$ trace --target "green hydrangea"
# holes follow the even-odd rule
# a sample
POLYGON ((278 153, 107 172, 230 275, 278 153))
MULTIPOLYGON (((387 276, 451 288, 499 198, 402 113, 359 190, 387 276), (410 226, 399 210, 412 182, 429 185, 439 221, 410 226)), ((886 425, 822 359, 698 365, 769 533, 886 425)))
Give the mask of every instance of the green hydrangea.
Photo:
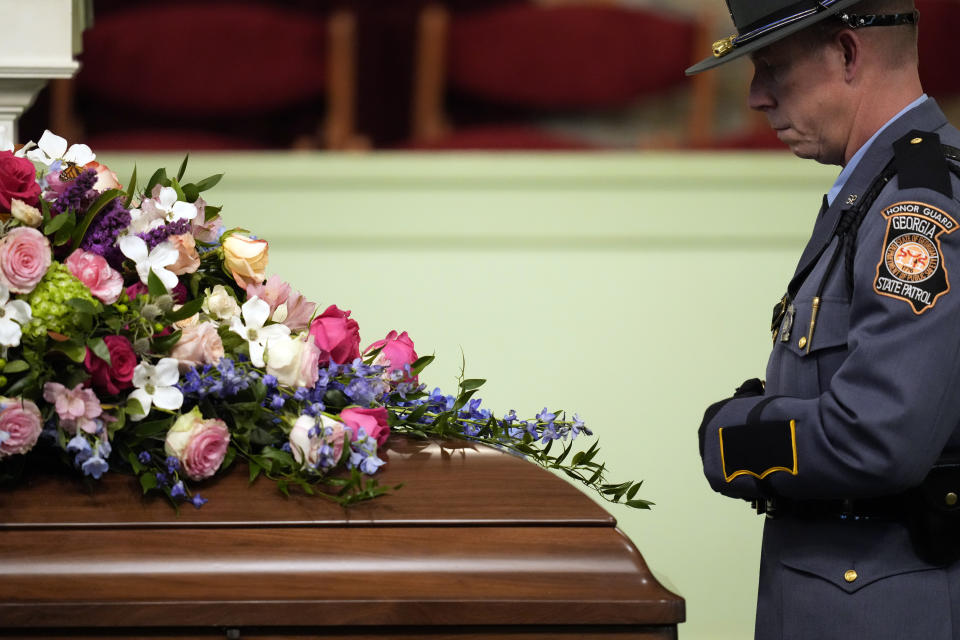
POLYGON ((33 320, 23 327, 23 335, 31 337, 39 337, 49 330, 69 335, 75 327, 74 320, 77 314, 76 310, 66 304, 67 299, 78 298, 86 300, 97 306, 97 302, 83 283, 71 274, 66 266, 58 262, 53 262, 44 277, 36 287, 25 299, 31 307, 33 320))

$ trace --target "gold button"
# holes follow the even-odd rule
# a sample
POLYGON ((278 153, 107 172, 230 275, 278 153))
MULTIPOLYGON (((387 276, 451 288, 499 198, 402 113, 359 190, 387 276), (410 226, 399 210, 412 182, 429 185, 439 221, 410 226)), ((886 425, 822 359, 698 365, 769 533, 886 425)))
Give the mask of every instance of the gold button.
POLYGON ((798 344, 799 348, 803 349, 806 345, 807 343, 807 339, 804 335, 799 339, 798 344))
POLYGON ((945 503, 949 506, 953 506, 957 504, 958 500, 958 495, 954 492, 948 492, 945 496, 945 503))
POLYGON ((916 137, 912 139, 911 139, 910 143, 913 144, 917 144, 921 143, 923 139, 920 137, 916 137))
POLYGON ((844 572, 844 579, 849 583, 854 582, 858 577, 857 571, 851 569, 844 572))

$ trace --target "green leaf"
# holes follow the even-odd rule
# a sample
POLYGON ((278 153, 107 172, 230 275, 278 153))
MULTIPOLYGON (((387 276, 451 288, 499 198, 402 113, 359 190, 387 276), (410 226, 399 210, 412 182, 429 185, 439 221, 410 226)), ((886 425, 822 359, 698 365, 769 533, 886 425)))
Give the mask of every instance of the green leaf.
POLYGON ((106 362, 109 367, 111 364, 111 359, 109 350, 103 338, 101 337, 96 337, 88 340, 87 345, 94 354, 106 362))
POLYGON ((436 358, 432 354, 427 356, 422 356, 412 363, 411 368, 411 373, 414 375, 419 375, 424 369, 427 366, 436 358))
MULTIPOLYGON (((139 438, 144 439, 165 435, 174 421, 172 416, 160 419, 137 423, 132 432, 139 438)), ((128 400, 128 410, 131 403, 138 402, 135 400, 128 400)))
POLYGON ((186 201, 186 198, 178 179, 172 178, 170 181, 170 185, 175 191, 177 195, 177 199, 181 201, 186 201))
POLYGON ((168 293, 166 287, 151 267, 148 276, 148 290, 151 297, 159 297, 168 293))
POLYGON ((195 185, 191 183, 183 185, 182 189, 184 194, 184 198, 186 202, 194 203, 199 197, 199 192, 195 185))
POLYGON ((202 192, 210 189, 216 185, 222 178, 224 174, 215 174, 217 175, 210 176, 196 183, 196 187, 199 192, 202 192))
POLYGON ((78 363, 83 362, 86 354, 86 349, 85 345, 72 339, 64 342, 50 342, 49 351, 56 351, 62 353, 74 362, 78 363))
POLYGON ((147 494, 150 490, 154 489, 158 486, 158 482, 156 476, 151 473, 139 475, 139 480, 143 493, 143 494, 147 494))
POLYGON ((180 309, 168 313, 165 317, 171 323, 191 317, 200 310, 204 301, 204 298, 198 297, 184 304, 180 309))
POLYGON ((249 482, 253 483, 263 470, 262 466, 252 459, 249 459, 249 482))
POLYGON ((222 208, 218 206, 205 206, 205 222, 208 222, 218 216, 222 208))
POLYGON ((82 298, 72 298, 64 302, 78 313, 93 315, 97 314, 99 310, 97 305, 89 300, 82 298))
POLYGON ((460 388, 465 391, 470 390, 478 389, 487 381, 484 379, 468 379, 460 382, 460 388))
POLYGON ((83 219, 72 234, 72 243, 71 248, 75 249, 80 245, 90 225, 95 217, 103 208, 107 204, 123 194, 123 191, 116 189, 111 189, 102 193, 86 212, 83 219))
POLYGON ((147 197, 150 197, 153 189, 157 184, 161 184, 163 186, 168 186, 169 184, 165 168, 159 168, 154 173, 149 180, 145 189, 145 193, 147 197))
POLYGON ((130 204, 132 201, 136 191, 137 175, 137 169, 135 165, 130 179, 128 183, 128 187, 125 193, 124 208, 129 208, 130 204))
POLYGON ((128 398, 126 402, 125 409, 125 413, 132 416, 142 416, 146 413, 143 408, 139 401, 131 398, 128 398))
POLYGON ((645 509, 649 509, 654 503, 646 500, 638 499, 636 500, 628 500, 625 504, 629 507, 634 508, 645 509))
POLYGON ((29 365, 26 361, 22 360, 14 360, 8 362, 3 368, 3 373, 7 374, 18 373, 29 370, 29 365))
POLYGON ((189 157, 189 153, 187 153, 184 158, 179 168, 177 173, 176 180, 178 181, 182 180, 184 174, 188 163, 189 157))
POLYGON ((168 353, 179 340, 182 334, 182 330, 177 330, 168 335, 156 337, 151 341, 151 348, 154 353, 168 353))
POLYGON ((44 235, 50 235, 58 231, 69 222, 74 223, 74 217, 73 213, 68 211, 60 214, 50 220, 44 227, 44 235))
POLYGON ((628 501, 634 498, 640 488, 642 483, 635 483, 629 490, 626 494, 628 501))

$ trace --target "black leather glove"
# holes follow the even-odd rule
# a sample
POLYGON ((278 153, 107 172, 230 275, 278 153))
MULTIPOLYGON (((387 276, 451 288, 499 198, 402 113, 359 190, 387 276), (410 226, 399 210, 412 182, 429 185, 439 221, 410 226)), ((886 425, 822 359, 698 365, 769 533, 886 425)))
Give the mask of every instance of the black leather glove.
POLYGON ((705 431, 706 425, 711 422, 716 415, 726 403, 735 398, 739 398, 760 396, 764 394, 764 382, 757 378, 753 378, 745 381, 735 389, 733 396, 712 404, 706 410, 702 421, 698 431, 699 441, 699 450, 702 459, 704 453, 705 431))

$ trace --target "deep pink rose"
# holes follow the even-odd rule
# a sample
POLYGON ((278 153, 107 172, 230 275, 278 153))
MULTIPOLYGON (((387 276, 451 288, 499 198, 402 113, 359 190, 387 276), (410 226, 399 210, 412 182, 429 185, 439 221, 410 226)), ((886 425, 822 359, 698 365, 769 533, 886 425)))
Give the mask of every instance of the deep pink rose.
MULTIPOLYGON (((406 365, 412 365, 418 358, 413 342, 405 331, 398 335, 396 331, 390 331, 385 339, 374 342, 364 350, 365 354, 380 347, 381 350, 373 364, 386 366, 388 374, 396 370, 404 371, 406 365)), ((417 376, 408 377, 404 376, 403 380, 417 382, 417 376)))
POLYGON ((78 248, 66 259, 65 263, 71 274, 87 286, 93 296, 107 304, 112 304, 118 300, 123 289, 123 279, 120 273, 113 269, 102 256, 78 248))
POLYGON ((383 446, 390 434, 387 411, 384 407, 370 408, 352 407, 342 410, 339 416, 343 423, 354 430, 354 440, 358 435, 359 428, 363 428, 367 435, 377 441, 378 446, 383 446))
POLYGON ((338 309, 335 305, 331 305, 319 316, 314 319, 310 327, 310 333, 321 352, 318 365, 323 366, 332 361, 337 364, 349 363, 360 356, 359 348, 360 340, 358 322, 349 318, 351 312, 338 309))
POLYGON ((196 406, 191 412, 180 416, 168 431, 165 441, 165 451, 167 455, 176 457, 181 462, 181 467, 188 477, 194 480, 201 480, 213 476, 222 464, 228 448, 230 437, 227 425, 220 419, 204 419, 196 406))
POLYGON ((16 198, 32 206, 38 206, 41 190, 36 180, 36 170, 32 162, 25 158, 19 158, 9 151, 0 151, 0 212, 11 212, 11 200, 16 198))
POLYGON ((142 283, 139 280, 126 288, 126 293, 129 300, 135 300, 138 296, 147 294, 149 290, 146 284, 142 283))
POLYGON ((0 241, 0 280, 8 287, 11 292, 24 294, 32 291, 46 273, 51 263, 51 251, 49 241, 39 230, 28 227, 16 227, 8 232, 0 241))
POLYGON ((98 390, 111 394, 117 394, 126 389, 132 387, 133 371, 137 364, 136 356, 130 343, 127 339, 121 336, 106 336, 104 340, 110 354, 111 364, 100 358, 87 348, 84 364, 86 368, 91 374, 89 384, 98 390))
POLYGON ((0 431, 8 434, 0 443, 0 459, 7 456, 25 453, 34 447, 42 430, 42 418, 39 410, 33 402, 19 398, 14 399, 2 399, 0 405, 0 431))

